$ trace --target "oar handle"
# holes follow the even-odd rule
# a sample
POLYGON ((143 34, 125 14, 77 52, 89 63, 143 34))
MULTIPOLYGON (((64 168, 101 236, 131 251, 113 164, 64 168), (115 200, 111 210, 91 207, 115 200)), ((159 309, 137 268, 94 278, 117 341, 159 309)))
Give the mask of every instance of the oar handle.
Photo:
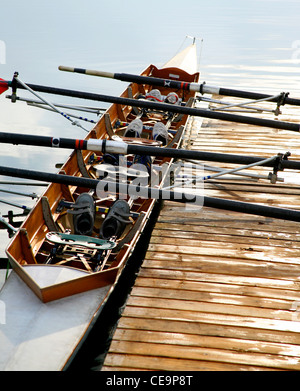
POLYGON ((114 78, 114 73, 101 71, 85 69, 81 68, 77 68, 64 66, 59 66, 58 69, 62 71, 77 73, 78 73, 95 76, 110 78, 114 78))

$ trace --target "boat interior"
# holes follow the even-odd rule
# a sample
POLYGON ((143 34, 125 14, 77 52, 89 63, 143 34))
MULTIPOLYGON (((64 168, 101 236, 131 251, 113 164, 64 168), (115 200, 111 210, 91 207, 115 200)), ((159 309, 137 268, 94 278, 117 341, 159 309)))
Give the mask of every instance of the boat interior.
MULTIPOLYGON (((122 268, 133 248, 152 210, 155 200, 147 199, 135 195, 111 192, 109 187, 102 186, 100 191, 74 186, 52 183, 41 197, 8 247, 6 251, 13 268, 32 286, 31 276, 26 275, 25 266, 46 265, 79 270, 84 272, 84 276, 102 273, 107 270, 122 268)), ((112 104, 86 138, 120 140, 130 143, 155 146, 159 148, 167 147, 178 148, 182 139, 188 115, 112 104)), ((171 158, 134 155, 123 156, 105 153, 78 150, 73 152, 58 173, 69 175, 91 178, 104 181, 130 183, 145 186, 151 185, 160 188, 167 181, 168 169, 173 161, 171 158)), ((121 96, 130 98, 147 100, 172 104, 193 106, 195 92, 181 90, 173 91, 166 87, 154 88, 150 86, 131 83, 121 96)), ((199 73, 191 74, 174 67, 159 69, 151 65, 141 74, 144 75, 193 82, 198 81, 199 73)), ((73 278, 72 272, 66 279, 73 278)))

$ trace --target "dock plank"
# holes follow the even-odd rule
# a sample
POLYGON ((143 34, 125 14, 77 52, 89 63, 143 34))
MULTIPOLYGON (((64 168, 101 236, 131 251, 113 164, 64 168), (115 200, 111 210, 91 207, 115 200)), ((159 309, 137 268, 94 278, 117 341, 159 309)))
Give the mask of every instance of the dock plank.
POLYGON ((172 358, 178 358, 198 361, 209 361, 243 365, 247 365, 251 356, 252 365, 259 367, 287 369, 288 370, 299 370, 300 366, 299 360, 292 357, 280 355, 271 355, 266 353, 262 354, 254 352, 248 353, 222 349, 207 348, 203 346, 198 347, 188 346, 174 345, 167 343, 150 343, 138 342, 134 343, 125 341, 120 341, 114 340, 111 346, 111 351, 115 353, 124 353, 132 355, 136 355, 172 358))
MULTIPOLYGON (((116 330, 102 370, 130 370, 229 371, 300 370, 300 227, 299 223, 198 206, 184 205, 166 200, 152 232, 151 240, 134 286, 116 330)), ((207 119, 191 133, 195 137, 185 141, 190 149, 266 157, 291 151, 293 160, 300 160, 300 135, 290 132, 207 119)), ((203 194, 207 196, 300 210, 299 173, 286 170, 277 174, 286 181, 273 184, 266 180, 255 181, 245 177, 221 177, 205 182, 203 194), (297 183, 292 183, 293 174, 297 183)), ((296 109, 290 108, 281 119, 299 122, 299 115, 296 109)), ((249 172, 268 175, 272 168, 254 167, 249 172)), ((235 165, 208 161, 207 165, 229 169, 235 165)))

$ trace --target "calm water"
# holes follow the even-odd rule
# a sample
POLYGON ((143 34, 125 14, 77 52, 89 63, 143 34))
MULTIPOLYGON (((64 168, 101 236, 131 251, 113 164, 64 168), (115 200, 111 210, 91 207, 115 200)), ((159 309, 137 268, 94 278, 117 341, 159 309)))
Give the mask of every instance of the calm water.
MULTIPOLYGON (((20 79, 26 82, 114 95, 119 95, 126 85, 118 81, 60 72, 56 69, 60 64, 116 72, 139 73, 150 63, 160 66, 180 49, 186 35, 198 36, 200 66, 202 78, 208 84, 273 93, 289 91, 291 96, 300 97, 300 29, 299 24, 300 0, 226 0, 188 0, 184 1, 170 0, 148 2, 139 0, 116 0, 109 2, 68 0, 45 2, 34 0, 15 0, 1 5, 1 14, 12 17, 1 17, 0 38, 0 78, 11 79, 15 71, 19 71, 20 79)), ((12 105, 6 98, 4 93, 0 98, 0 131, 29 134, 84 138, 86 133, 57 114, 30 107, 21 102, 12 105)), ((0 149, 0 165, 56 172, 55 164, 64 161, 71 152, 62 150, 49 150, 36 147, 3 145, 0 149)), ((31 207, 35 204, 30 198, 10 195, 0 191, 0 211, 3 216, 10 209, 20 214, 20 209, 6 205, 3 201, 10 201, 31 207)), ((43 95, 53 103, 89 104, 93 106, 107 107, 105 104, 43 95)), ((0 189, 42 193, 43 188, 22 186, 0 185, 0 189)), ((99 362, 106 347, 106 340, 96 346, 95 339, 91 342, 97 351, 87 353, 89 358, 99 355, 99 362)), ((9 240, 5 230, 0 232, 0 257, 4 256, 4 250, 9 240)), ((102 332, 101 327, 91 336, 97 338, 102 332)), ((31 97, 21 90, 18 96, 31 97)), ((82 362, 75 363, 73 368, 82 367, 82 362)), ((0 181, 11 179, 0 175, 0 181)), ((84 124, 89 130, 92 126, 84 124)))
MULTIPOLYGON (((59 1, 43 2, 35 0, 2 3, 1 11, 2 15, 14 15, 13 19, 2 17, 0 32, 0 78, 11 79, 15 71, 19 71, 20 79, 26 82, 117 95, 123 90, 125 85, 118 81, 66 73, 57 70, 58 65, 66 65, 117 72, 139 73, 150 63, 160 66, 180 49, 186 35, 198 36, 200 67, 203 81, 211 85, 248 89, 270 93, 290 91, 290 96, 300 96, 300 29, 299 24, 300 0, 255 0, 251 1, 237 0, 223 1, 219 0, 153 1, 149 2, 137 0, 101 2, 95 0, 77 1, 59 1)), ((0 96, 0 131, 29 134, 71 137, 85 137, 86 133, 57 114, 30 107, 21 102, 12 105, 4 95, 0 96)), ((36 147, 3 145, 0 151, 0 165, 56 172, 55 163, 64 162, 70 151, 45 149, 36 147)), ((20 214, 20 209, 6 205, 3 201, 10 201, 31 207, 35 203, 29 198, 10 195, 0 191, 0 212, 5 215, 9 209, 20 214)), ((89 104, 93 106, 107 107, 101 103, 90 102, 44 95, 50 102, 59 103, 89 104)), ((25 186, 0 185, 0 189, 19 190, 41 194, 43 188, 29 188, 25 186)), ((0 231, 0 256, 3 256, 8 240, 6 231, 0 231)), ((20 90, 19 97, 31 97, 28 93, 20 90)), ((0 177, 0 181, 11 179, 6 177, 0 177)), ((83 124, 90 130, 91 125, 83 124)))

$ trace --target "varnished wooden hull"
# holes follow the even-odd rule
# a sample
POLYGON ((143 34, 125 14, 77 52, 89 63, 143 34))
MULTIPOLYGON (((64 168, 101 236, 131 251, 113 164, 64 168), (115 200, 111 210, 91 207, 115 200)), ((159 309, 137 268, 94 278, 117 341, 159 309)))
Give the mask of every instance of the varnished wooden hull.
MULTIPOLYGON (((68 264, 62 262, 54 264, 47 263, 54 246, 46 238, 47 233, 55 231, 73 229, 71 218, 64 209, 57 210, 62 200, 74 203, 79 195, 91 189, 52 183, 45 191, 7 247, 6 252, 13 269, 0 293, 0 302, 5 308, 6 322, 0 328, 0 370, 63 370, 68 366, 106 303, 150 216, 156 200, 137 198, 130 201, 132 216, 132 223, 117 240, 115 249, 109 250, 105 259, 105 264, 101 270, 92 272, 84 267, 90 267, 86 261, 80 264, 75 256, 76 264, 72 257, 68 264)), ((131 122, 137 115, 129 106, 112 105, 86 138, 108 139, 116 135, 122 137, 122 130, 116 128, 117 121, 131 122)), ((91 161, 94 152, 85 151, 79 152, 74 151, 63 166, 60 172, 74 176, 96 176, 91 161)), ((170 73, 185 81, 198 81, 198 73, 190 75, 174 67, 161 71, 151 65, 142 74, 168 78, 170 73)), ((188 116, 181 116, 178 121, 170 123, 174 138, 169 145, 175 148, 179 147, 188 116)), ((122 93, 124 97, 135 97, 148 91, 151 87, 132 84, 122 93)), ((105 215, 97 214, 93 235, 97 237, 105 215)), ((109 208, 114 201, 94 198, 99 207, 109 208)), ((166 158, 154 159, 153 165, 159 166, 164 163, 171 166, 172 159, 166 158)), ((153 143, 149 134, 145 134, 145 143, 153 143)), ((187 101, 192 95, 185 91, 183 99, 187 101)), ((154 121, 158 120, 161 114, 153 113, 154 121)), ((162 94, 170 93, 170 89, 161 89, 162 94)), ((125 141, 138 141, 124 138, 125 141)), ((148 117, 143 119, 151 122, 148 117)))
MULTIPOLYGON (((131 210, 137 216, 128 232, 128 241, 126 241, 126 232, 122 239, 125 244, 109 257, 109 266, 102 270, 92 273, 80 266, 78 271, 78 266, 72 264, 60 266, 56 265, 44 265, 46 259, 49 254, 49 244, 44 236, 49 232, 57 230, 73 229, 72 224, 65 213, 57 212, 57 208, 62 199, 74 203, 78 195, 89 190, 76 187, 52 183, 47 189, 7 248, 6 253, 14 270, 43 302, 47 302, 78 293, 114 284, 132 252, 153 208, 155 200, 151 199, 137 199, 132 202, 131 210), (47 266, 48 283, 40 282, 35 278, 47 266), (65 277, 57 277, 60 273, 51 269, 60 267, 65 277), (53 273, 53 279, 49 278, 53 273)), ((117 121, 130 122, 136 118, 136 113, 132 107, 113 104, 87 136, 87 139, 96 138, 96 139, 113 138, 117 135, 122 137, 122 131, 116 129, 117 121)), ((89 161, 93 153, 89 151, 74 151, 63 166, 60 172, 73 176, 94 176, 93 168, 89 161)), ((151 64, 142 74, 156 77, 177 79, 189 82, 198 82, 199 73, 189 74, 175 66, 159 69, 151 64)), ((171 122, 172 133, 181 130, 170 144, 177 149, 180 144, 188 116, 183 114, 176 122, 171 122)), ((120 96, 125 97, 132 97, 137 98, 140 94, 145 95, 152 87, 133 83, 120 96)), ((141 119, 149 124, 159 120, 166 122, 161 113, 153 113, 141 119)), ((154 160, 153 165, 172 164, 172 158, 160 158, 154 160)), ((186 101, 190 99, 195 93, 176 91, 179 97, 186 101)), ((149 134, 143 134, 144 143, 153 143, 149 134)), ((99 205, 108 208, 112 202, 98 200, 99 205)), ((170 92, 170 88, 160 88, 161 95, 166 95, 170 92)), ((101 226, 103 220, 97 217, 97 227, 101 226)))

